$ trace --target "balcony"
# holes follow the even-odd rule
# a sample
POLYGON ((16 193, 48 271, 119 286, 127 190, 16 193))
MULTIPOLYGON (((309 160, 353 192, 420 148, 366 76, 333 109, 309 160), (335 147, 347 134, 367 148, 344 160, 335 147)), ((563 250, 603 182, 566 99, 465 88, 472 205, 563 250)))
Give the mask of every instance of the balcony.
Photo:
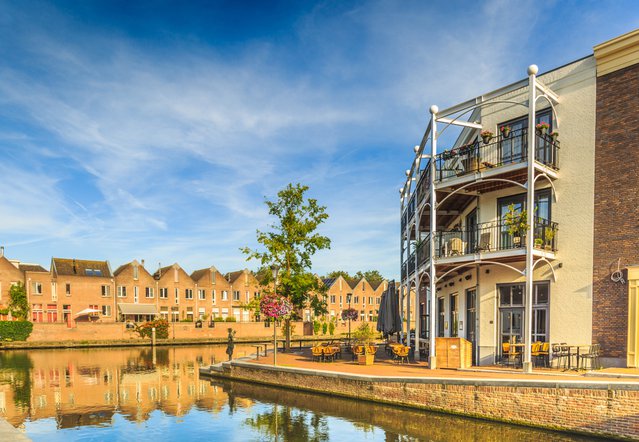
MULTIPOLYGON (((508 232, 507 226, 501 221, 477 224, 473 229, 459 230, 436 231, 434 236, 435 240, 435 258, 438 263, 445 264, 455 264, 467 261, 474 261, 480 258, 476 255, 489 256, 491 260, 502 260, 506 261, 521 260, 525 254, 525 237, 516 238, 508 232)), ((535 239, 533 252, 537 255, 552 257, 557 250, 557 244, 558 224, 541 218, 536 218, 533 230, 535 239)), ((418 245, 416 250, 408 258, 402 267, 402 280, 413 274, 415 270, 415 259, 419 268, 428 263, 430 256, 430 236, 418 245)))
MULTIPOLYGON (((482 193, 501 189, 513 185, 507 181, 487 181, 486 178, 497 178, 524 183, 527 179, 527 129, 513 131, 507 138, 501 135, 493 138, 488 144, 477 141, 437 155, 435 159, 436 171, 435 181, 437 189, 450 191, 465 185, 465 190, 482 193), (476 184, 467 186, 475 180, 476 184)), ((559 167, 559 141, 547 135, 536 134, 535 158, 538 166, 545 171, 552 179, 559 167)), ((411 220, 416 210, 428 197, 430 182, 430 166, 427 164, 402 215, 401 226, 403 231, 411 220)), ((469 196, 460 194, 459 198, 470 200, 469 196)), ((440 220, 439 224, 445 224, 446 220, 440 220)), ((460 201, 458 205, 463 206, 465 201, 460 201)), ((448 208, 442 207, 443 212, 448 208)), ((426 225, 425 220, 421 224, 426 225)))
MULTIPOLYGON (((472 229, 462 230, 439 231, 435 232, 435 255, 438 260, 454 257, 484 253, 511 251, 518 251, 525 252, 525 237, 514 237, 508 232, 508 228, 501 220, 496 222, 480 223, 472 229)), ((534 227, 535 249, 547 252, 556 252, 558 224, 541 218, 536 218, 534 227)))

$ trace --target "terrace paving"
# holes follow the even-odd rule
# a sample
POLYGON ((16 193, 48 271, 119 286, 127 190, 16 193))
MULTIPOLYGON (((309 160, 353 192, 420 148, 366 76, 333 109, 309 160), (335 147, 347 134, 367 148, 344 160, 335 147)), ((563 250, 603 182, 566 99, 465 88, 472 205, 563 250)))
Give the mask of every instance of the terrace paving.
MULTIPOLYGON (((404 377, 450 378, 463 379, 486 379, 539 380, 574 381, 599 383, 606 382, 620 382, 639 383, 639 369, 628 369, 610 368, 593 372, 583 371, 578 372, 544 368, 536 368, 532 374, 526 374, 519 370, 498 366, 485 366, 459 370, 451 369, 441 369, 429 370, 426 361, 412 361, 408 364, 397 364, 384 353, 382 348, 378 350, 374 364, 370 366, 360 365, 356 361, 352 361, 350 353, 344 353, 342 359, 338 359, 333 362, 317 362, 313 360, 310 349, 293 349, 287 353, 277 352, 277 367, 303 368, 311 370, 375 376, 404 377)), ((248 362, 264 365, 272 365, 273 360, 271 352, 266 357, 262 356, 258 359, 244 360, 248 362)))

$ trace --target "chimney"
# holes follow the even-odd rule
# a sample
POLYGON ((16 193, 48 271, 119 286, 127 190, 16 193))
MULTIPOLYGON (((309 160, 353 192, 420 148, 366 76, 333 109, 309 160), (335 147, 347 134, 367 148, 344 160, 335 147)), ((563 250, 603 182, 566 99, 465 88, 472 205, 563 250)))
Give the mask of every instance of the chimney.
POLYGON ((77 272, 76 264, 76 260, 74 258, 73 261, 73 273, 76 274, 77 272))
POLYGON ((4 246, 0 246, 0 258, 3 257, 4 257, 4 246))
POLYGON ((162 274, 161 276, 161 262, 159 262, 158 265, 158 279, 161 278, 162 274))
POLYGON ((145 260, 143 259, 141 259, 141 265, 143 268, 145 264, 145 260))

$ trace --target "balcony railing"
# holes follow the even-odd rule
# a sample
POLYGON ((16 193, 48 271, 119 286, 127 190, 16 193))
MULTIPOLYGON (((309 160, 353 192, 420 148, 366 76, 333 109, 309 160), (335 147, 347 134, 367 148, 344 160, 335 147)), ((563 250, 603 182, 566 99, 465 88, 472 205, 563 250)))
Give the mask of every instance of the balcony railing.
MULTIPOLYGON (((510 132, 508 137, 501 135, 495 137, 487 144, 479 140, 452 150, 443 152, 436 157, 436 163, 437 173, 436 180, 441 181, 454 176, 462 176, 468 174, 513 164, 522 163, 527 161, 528 140, 526 128, 510 132)), ((559 142, 548 135, 536 133, 535 160, 540 163, 554 169, 558 169, 559 142)))
MULTIPOLYGON (((439 231, 435 232, 436 257, 440 258, 498 251, 517 249, 525 247, 525 236, 519 236, 511 235, 508 231, 508 226, 501 221, 477 224, 474 228, 463 230, 439 231)), ((558 224, 541 218, 536 218, 533 230, 535 240, 534 244, 536 248, 556 252, 558 224)))
MULTIPOLYGON (((498 167, 527 162, 527 129, 512 131, 508 138, 501 135, 493 138, 488 144, 478 141, 436 155, 436 180, 441 182, 449 178, 462 176, 477 172, 484 172, 498 167)), ((557 171, 559 167, 559 141, 546 134, 536 134, 535 160, 538 162, 557 171)), ((402 215, 401 226, 403 231, 415 212, 416 208, 427 196, 430 183, 430 168, 427 163, 414 192, 402 215)))

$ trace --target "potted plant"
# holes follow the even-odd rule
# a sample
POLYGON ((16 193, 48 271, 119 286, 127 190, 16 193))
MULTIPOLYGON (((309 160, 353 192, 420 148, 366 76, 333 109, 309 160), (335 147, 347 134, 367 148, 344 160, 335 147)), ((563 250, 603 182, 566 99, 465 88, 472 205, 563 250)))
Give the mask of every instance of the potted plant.
POLYGON ((505 125, 500 127, 500 131, 503 137, 505 138, 509 138, 511 133, 512 128, 508 125, 505 125))
POLYGON ((450 150, 444 150, 441 155, 442 160, 448 160, 453 158, 454 156, 454 151, 450 150))
POLYGON ((508 212, 504 216, 504 225, 508 228, 508 232, 513 238, 513 243, 516 247, 520 247, 522 243, 521 238, 526 232, 529 226, 527 222, 527 211, 523 210, 519 212, 516 209, 514 204, 508 205, 508 212))
POLYGON ((553 142, 556 142, 558 138, 559 134, 557 131, 554 131, 550 133, 550 137, 551 137, 553 142))
POLYGON ((549 123, 545 122, 539 122, 535 127, 538 135, 545 135, 547 132, 550 126, 549 127, 549 123))
POLYGON ((357 328, 353 334, 354 340, 360 345, 364 345, 364 353, 358 355, 358 363, 361 365, 372 365, 374 362, 374 358, 377 347, 374 346, 374 341, 378 333, 370 327, 369 323, 364 322, 357 328))
POLYGON ((541 238, 535 238, 534 243, 535 248, 541 249, 543 247, 544 243, 543 239, 541 238))
POLYGON ((494 133, 489 130, 484 130, 480 132, 480 135, 484 143, 485 144, 489 144, 492 139, 494 135, 494 133))
POLYGON ((555 233, 555 231, 550 227, 545 227, 544 233, 545 235, 545 249, 551 251, 552 249, 552 241, 554 237, 555 233))

